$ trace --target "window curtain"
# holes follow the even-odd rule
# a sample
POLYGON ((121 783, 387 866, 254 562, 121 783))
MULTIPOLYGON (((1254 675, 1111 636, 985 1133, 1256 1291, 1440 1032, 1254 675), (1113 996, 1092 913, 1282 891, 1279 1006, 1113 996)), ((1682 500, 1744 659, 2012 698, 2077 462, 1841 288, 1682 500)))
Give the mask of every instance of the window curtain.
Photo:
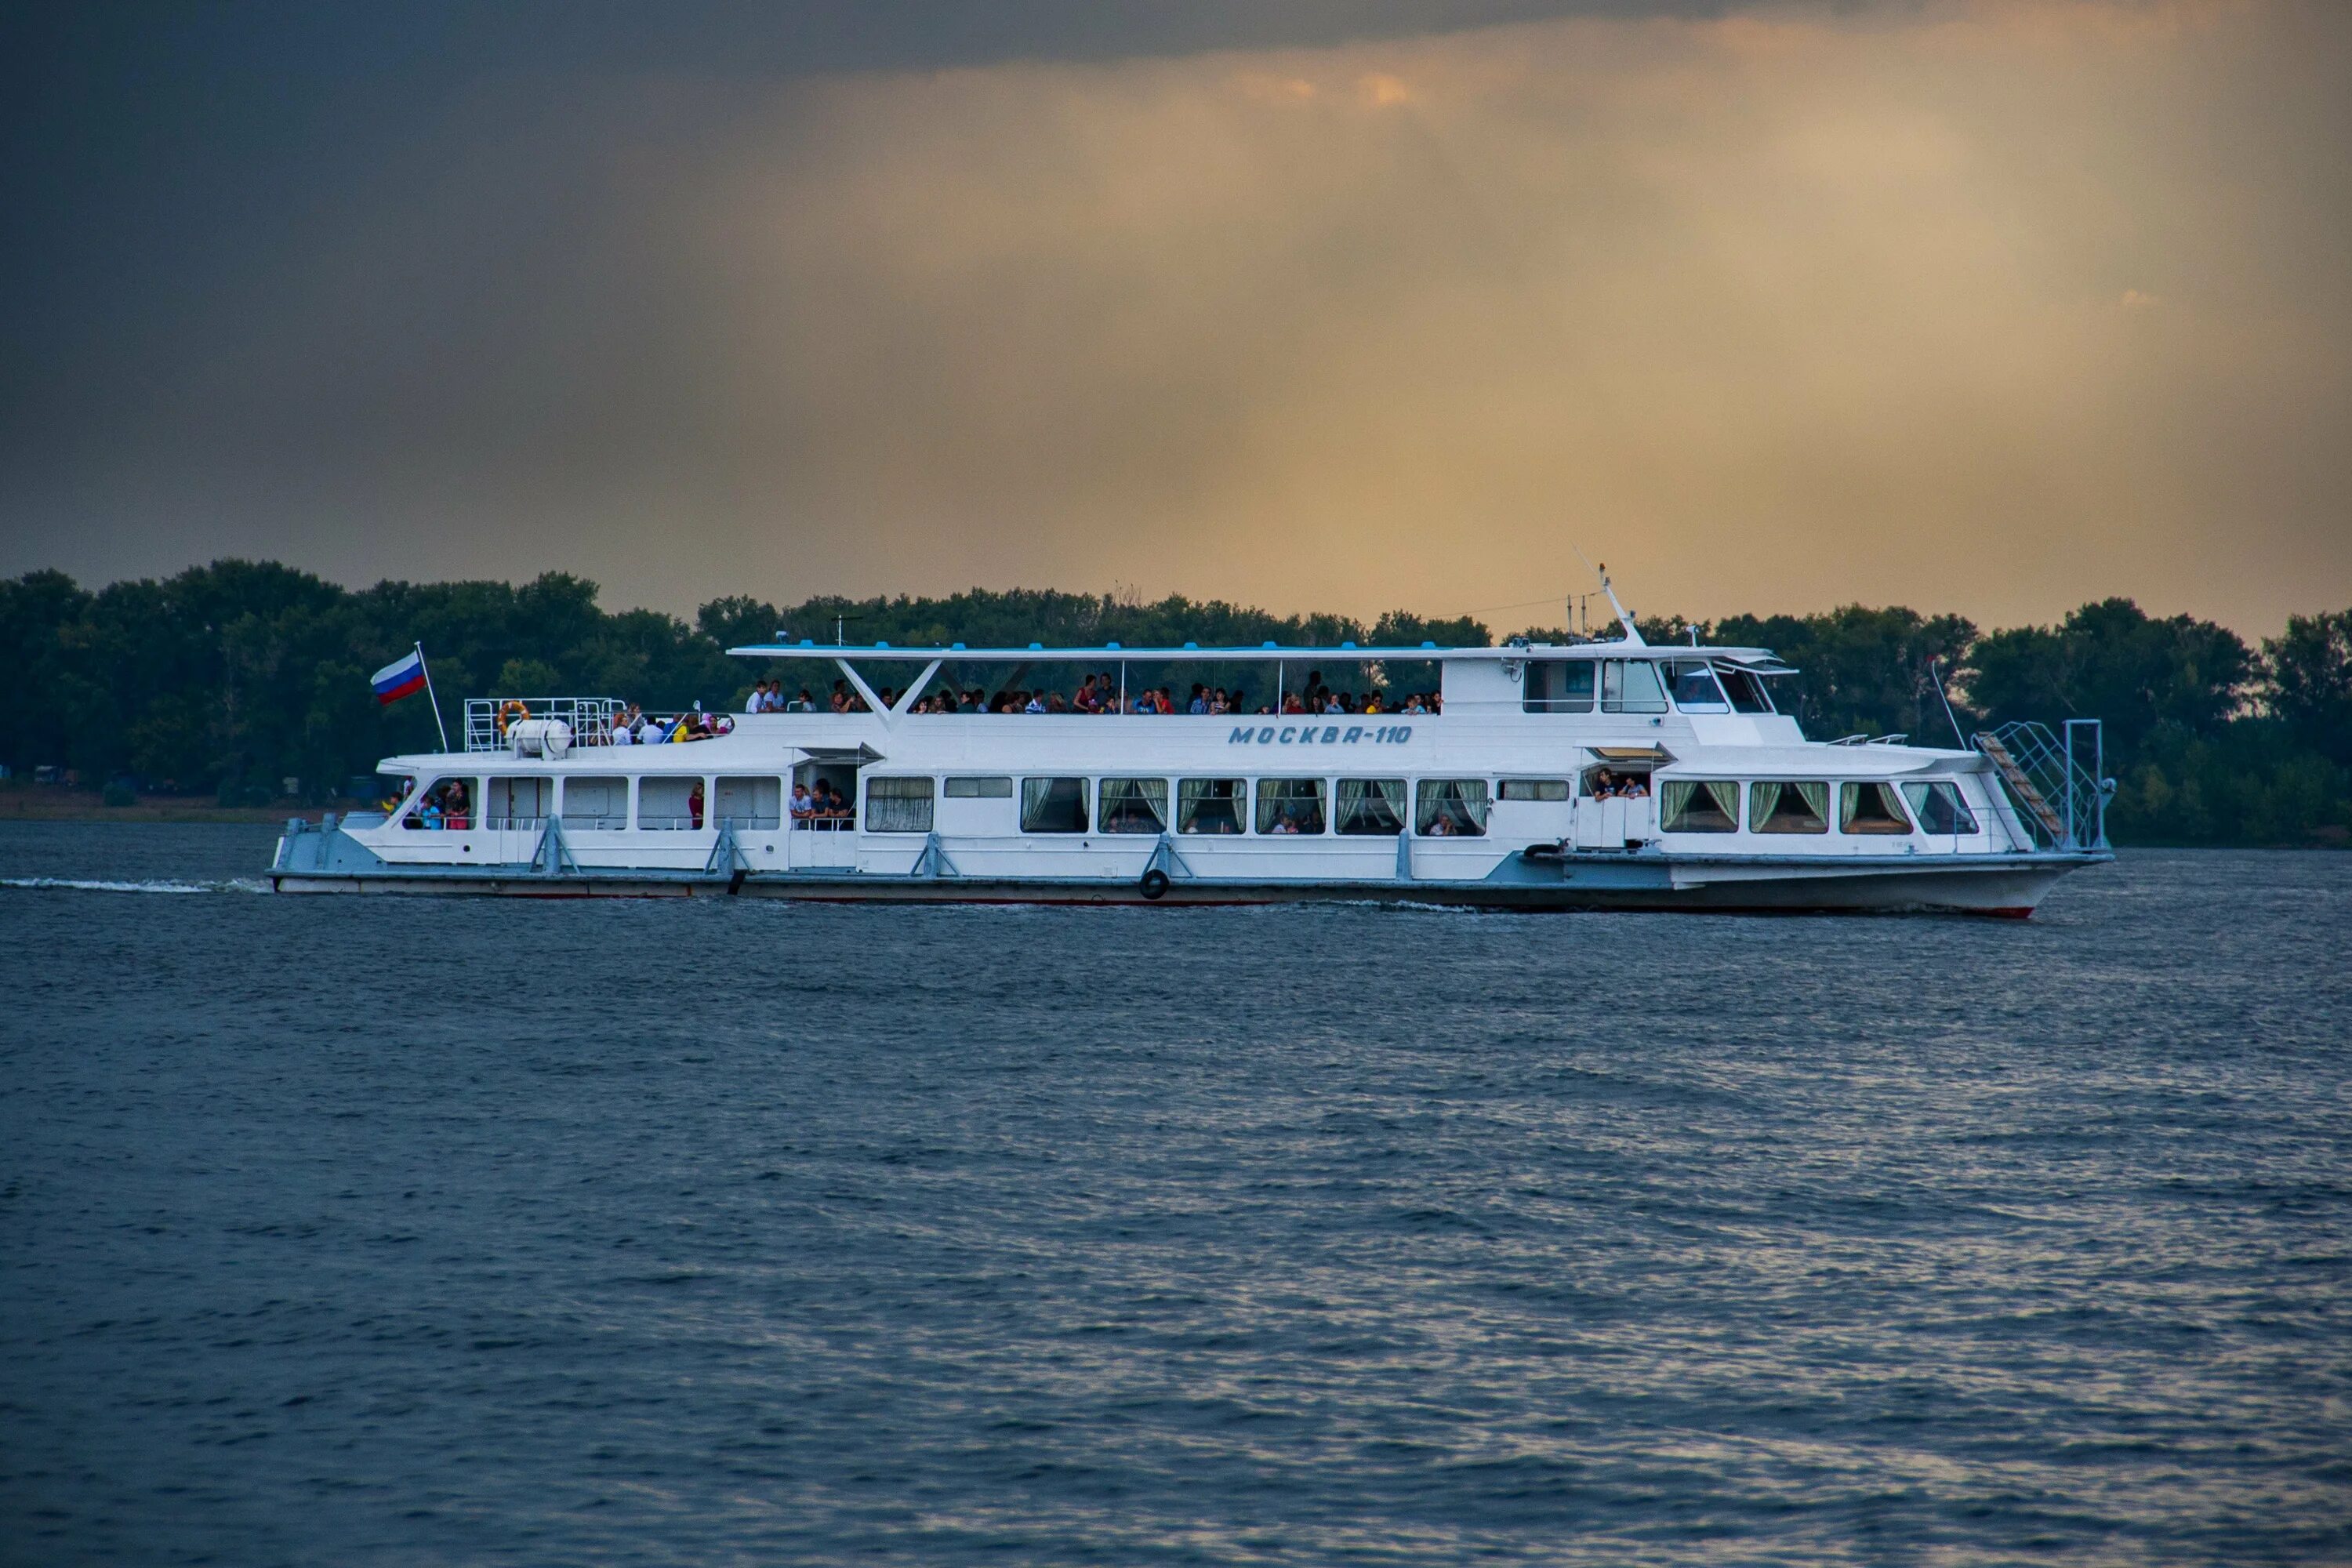
POLYGON ((1759 782, 1749 785, 1749 827, 1751 831, 1762 832, 1776 808, 1783 785, 1773 782, 1759 782))
POLYGON ((1792 785, 1810 812, 1825 825, 1828 820, 1828 785, 1822 782, 1798 782, 1792 785))
POLYGON ((1106 831, 1160 832, 1166 828, 1167 784, 1162 778, 1103 779, 1099 795, 1099 818, 1106 831), (1148 816, 1150 824, 1147 828, 1140 820, 1148 816))
POLYGON ((1849 783, 1842 785, 1841 830, 1849 833, 1908 834, 1911 826, 1894 786, 1882 783, 1849 783))
POLYGON ((1393 834, 1402 831, 1404 817, 1405 781, 1399 779, 1340 779, 1336 785, 1337 819, 1342 833, 1375 835, 1393 834))
POLYGON ((866 829, 871 832, 930 832, 933 823, 932 781, 927 778, 874 778, 868 784, 866 829))
POLYGON ((1315 779, 1270 779, 1258 782, 1257 832, 1268 834, 1286 814, 1301 833, 1322 833, 1322 782, 1315 779))
POLYGON ((1024 832, 1083 832, 1087 830, 1085 780, 1074 778, 1024 778, 1022 782, 1022 828, 1024 832))
POLYGON ((1981 831, 1976 818, 1952 783, 1938 781, 1928 783, 1906 783, 1902 787, 1923 832, 1935 835, 1969 836, 1981 831))
POLYGON ((1828 787, 1824 782, 1774 783, 1763 781, 1750 785, 1750 829, 1761 833, 1825 833, 1828 829, 1828 787))
POLYGON ((1178 821, 1181 833, 1199 832, 1204 805, 1214 832, 1239 832, 1242 828, 1242 812, 1244 795, 1241 781, 1216 779, 1181 779, 1178 787, 1178 821))
POLYGON ((1489 800, 1487 785, 1485 780, 1424 780, 1420 784, 1416 830, 1425 835, 1441 816, 1457 832, 1469 836, 1483 836, 1486 825, 1489 800))

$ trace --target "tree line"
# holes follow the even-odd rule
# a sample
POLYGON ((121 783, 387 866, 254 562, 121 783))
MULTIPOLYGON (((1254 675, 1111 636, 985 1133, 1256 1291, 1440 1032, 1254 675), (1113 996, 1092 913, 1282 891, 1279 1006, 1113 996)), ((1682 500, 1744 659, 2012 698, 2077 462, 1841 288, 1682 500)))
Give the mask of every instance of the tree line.
MULTIPOLYGON (((596 584, 559 573, 529 582, 383 583, 355 591, 278 563, 223 560, 162 580, 121 581, 93 591, 52 570, 0 581, 0 654, 16 675, 15 699, 0 723, 0 758, 21 776, 45 764, 162 793, 210 794, 227 805, 266 804, 293 777, 305 799, 322 802, 387 753, 436 747, 433 712, 421 700, 378 707, 367 677, 421 639, 445 716, 454 723, 467 695, 618 695, 654 710, 735 706, 758 675, 830 685, 831 665, 752 668, 723 649, 779 636, 912 646, 1259 644, 1488 645, 1494 631, 1475 619, 1434 620, 1394 611, 1369 624, 1340 615, 1279 616, 1220 601, 977 589, 943 598, 819 596, 790 606, 739 595, 704 604, 690 623, 659 611, 601 609, 596 584)), ((2252 645, 2227 628, 2185 616, 2154 618, 2126 598, 2084 605, 2054 626, 1982 630, 1963 616, 1852 605, 1819 615, 1645 619, 1649 639, 1769 647, 1801 672, 1775 685, 1776 700, 1816 738, 1903 733, 1929 745, 2013 719, 2104 718, 2109 771, 2119 782, 2109 826, 2119 842, 2273 845, 2344 842, 2352 836, 2352 611, 2291 618, 2281 635, 2252 645)), ((1561 628, 1528 627, 1522 636, 1560 641, 1561 628)))

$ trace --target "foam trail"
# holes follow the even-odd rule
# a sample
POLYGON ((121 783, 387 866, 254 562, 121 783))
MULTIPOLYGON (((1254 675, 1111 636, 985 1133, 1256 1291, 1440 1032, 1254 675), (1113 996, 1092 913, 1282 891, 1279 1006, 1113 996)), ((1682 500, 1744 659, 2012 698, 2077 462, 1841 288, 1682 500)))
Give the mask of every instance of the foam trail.
POLYGON ((163 879, 148 880, 114 880, 42 877, 0 878, 0 887, 41 889, 67 889, 113 892, 188 895, 224 892, 268 892, 268 884, 256 879, 239 879, 198 882, 163 879))

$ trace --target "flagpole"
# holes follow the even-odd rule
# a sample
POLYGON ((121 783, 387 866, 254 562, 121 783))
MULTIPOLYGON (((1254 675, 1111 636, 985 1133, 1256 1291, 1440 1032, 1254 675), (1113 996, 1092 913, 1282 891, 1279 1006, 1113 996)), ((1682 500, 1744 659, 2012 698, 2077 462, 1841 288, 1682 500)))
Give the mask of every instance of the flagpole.
POLYGON ((430 679, 429 663, 422 652, 421 640, 413 645, 419 659, 420 667, 424 673, 428 693, 428 699, 436 716, 436 729, 439 732, 444 752, 450 752, 446 729, 437 705, 437 696, 435 692, 430 679))

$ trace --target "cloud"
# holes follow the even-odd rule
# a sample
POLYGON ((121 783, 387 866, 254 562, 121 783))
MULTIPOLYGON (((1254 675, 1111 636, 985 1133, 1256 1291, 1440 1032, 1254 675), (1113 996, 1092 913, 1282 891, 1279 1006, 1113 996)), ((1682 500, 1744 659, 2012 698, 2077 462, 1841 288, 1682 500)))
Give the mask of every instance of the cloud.
POLYGON ((1 570, 49 559, 152 571, 226 547, 290 556, 352 576, 586 569, 621 603, 1045 583, 1236 596, 1289 607, 1461 609, 1580 585, 1579 545, 1650 608, 1692 614, 1873 599, 2039 617, 2109 591, 2268 627, 2287 609, 2352 602, 2352 479, 2332 415, 2352 391, 2345 96, 2352 24, 2332 8, 2096 4, 1931 4, 1865 14, 1790 6, 1710 19, 1591 17, 1365 44, 856 74, 787 83, 671 73, 563 78, 530 112, 486 89, 286 243, 198 294, 129 368, 72 372, 0 436, 1 570))

